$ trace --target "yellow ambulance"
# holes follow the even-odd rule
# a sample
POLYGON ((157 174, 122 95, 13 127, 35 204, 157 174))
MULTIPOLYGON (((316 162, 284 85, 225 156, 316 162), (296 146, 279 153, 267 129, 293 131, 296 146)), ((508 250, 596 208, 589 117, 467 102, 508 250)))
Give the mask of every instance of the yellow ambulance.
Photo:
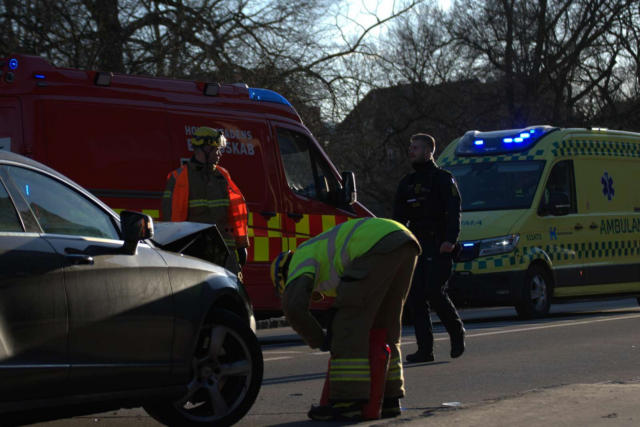
POLYGON ((640 134, 596 128, 563 129, 547 126, 533 126, 528 128, 487 132, 471 131, 451 143, 440 156, 437 163, 454 174, 462 196, 462 226, 459 240, 463 248, 449 283, 449 294, 455 301, 478 305, 513 305, 522 318, 538 318, 547 315, 552 301, 620 296, 640 296, 640 138, 640 134))

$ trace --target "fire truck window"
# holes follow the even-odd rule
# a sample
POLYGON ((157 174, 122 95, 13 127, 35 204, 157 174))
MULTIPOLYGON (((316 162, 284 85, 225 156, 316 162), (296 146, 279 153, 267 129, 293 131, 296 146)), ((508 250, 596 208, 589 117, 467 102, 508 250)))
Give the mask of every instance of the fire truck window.
POLYGON ((314 170, 316 169, 312 159, 310 143, 306 137, 300 134, 282 129, 278 129, 277 135, 279 147, 285 171, 286 178, 290 189, 295 193, 300 194, 315 199, 321 199, 322 195, 322 186, 318 191, 316 178, 318 177, 314 170))
POLYGON ((331 169, 322 156, 318 152, 314 150, 314 155, 318 177, 319 199, 327 203, 334 204, 337 202, 338 187, 338 183, 331 169))
POLYGON ((24 197, 45 233, 91 237, 119 240, 119 235, 109 215, 89 200, 58 181, 36 172, 18 167, 7 167, 7 171, 24 197))
POLYGON ((6 190, 2 183, 0 183, 0 232, 22 232, 24 231, 21 225, 18 215, 6 190))

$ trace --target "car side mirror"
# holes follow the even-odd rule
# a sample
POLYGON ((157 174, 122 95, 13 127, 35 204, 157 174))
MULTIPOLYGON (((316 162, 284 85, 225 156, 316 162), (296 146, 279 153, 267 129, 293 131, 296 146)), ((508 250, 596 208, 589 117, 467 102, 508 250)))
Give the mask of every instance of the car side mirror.
POLYGON ((551 192, 549 197, 548 210, 549 213, 554 216, 561 216, 568 215, 571 209, 571 205, 570 198, 568 194, 564 192, 551 192))
POLYGON ((124 243, 125 241, 123 248, 126 254, 133 255, 137 254, 137 248, 140 240, 151 239, 154 234, 152 218, 148 215, 137 212, 129 211, 122 211, 120 215, 122 232, 124 243))
POLYGON ((352 172, 342 172, 342 182, 343 186, 340 195, 340 206, 353 205, 357 200, 357 194, 355 178, 355 174, 352 172))

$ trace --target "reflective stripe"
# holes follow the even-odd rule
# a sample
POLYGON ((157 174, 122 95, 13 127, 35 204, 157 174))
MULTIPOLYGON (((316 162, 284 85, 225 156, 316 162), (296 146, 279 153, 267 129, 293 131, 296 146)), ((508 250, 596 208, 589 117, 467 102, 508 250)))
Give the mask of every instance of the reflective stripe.
MULTIPOLYGON (((289 273, 289 276, 292 277, 299 271, 307 267, 314 267, 316 271, 320 268, 320 265, 318 261, 314 259, 308 259, 298 265, 294 271, 289 273)), ((332 363, 333 365, 333 360, 332 363)))
POLYGON ((390 360, 390 365, 387 376, 387 381, 401 380, 403 376, 403 368, 401 358, 397 357, 390 360))
POLYGON ((369 366, 369 359, 366 359, 362 358, 360 359, 341 359, 331 360, 331 366, 338 366, 347 364, 350 365, 360 365, 365 366, 363 365, 369 366))
POLYGON ((164 193, 163 198, 171 198, 172 196, 172 192, 168 190, 167 189, 164 193))
POLYGON ((350 365, 346 365, 332 366, 331 370, 342 370, 349 369, 364 370, 368 370, 371 368, 368 366, 358 365, 348 364, 350 365))
POLYGON ((357 380, 357 379, 365 381, 370 381, 370 376, 369 374, 365 374, 353 373, 345 372, 347 373, 331 373, 330 376, 330 380, 346 380, 347 378, 357 380))
MULTIPOLYGON (((349 223, 345 223, 333 228, 331 232, 327 233, 330 236, 327 248, 327 253, 330 264, 329 279, 323 283, 318 284, 317 290, 321 292, 337 287, 340 281, 340 274, 337 269, 335 263, 336 248, 338 233, 344 224, 353 224, 353 222, 349 223)), ((356 230, 366 222, 370 218, 363 218, 355 221, 358 221, 352 228, 346 236, 341 249, 340 260, 342 269, 351 262, 348 250, 348 247, 351 239, 356 230)))
POLYGON ((228 207, 231 202, 227 199, 219 199, 213 200, 199 199, 189 200, 189 207, 228 207))

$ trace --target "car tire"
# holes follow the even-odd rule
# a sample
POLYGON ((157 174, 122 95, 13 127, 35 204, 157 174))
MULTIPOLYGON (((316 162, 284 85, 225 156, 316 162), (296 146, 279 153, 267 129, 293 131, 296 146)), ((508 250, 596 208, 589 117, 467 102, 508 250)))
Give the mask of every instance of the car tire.
POLYGON ((193 360, 193 377, 188 386, 188 394, 172 403, 154 404, 143 407, 151 417, 162 424, 172 427, 188 427, 209 426, 224 427, 233 425, 246 415, 257 398, 263 380, 263 356, 256 336, 247 324, 239 317, 228 311, 216 309, 201 328, 193 360))
POLYGON ((546 270, 539 266, 534 265, 529 268, 525 276, 521 301, 515 307, 520 318, 525 319, 534 319, 543 318, 547 316, 549 312, 551 304, 551 300, 553 295, 553 286, 546 270))

